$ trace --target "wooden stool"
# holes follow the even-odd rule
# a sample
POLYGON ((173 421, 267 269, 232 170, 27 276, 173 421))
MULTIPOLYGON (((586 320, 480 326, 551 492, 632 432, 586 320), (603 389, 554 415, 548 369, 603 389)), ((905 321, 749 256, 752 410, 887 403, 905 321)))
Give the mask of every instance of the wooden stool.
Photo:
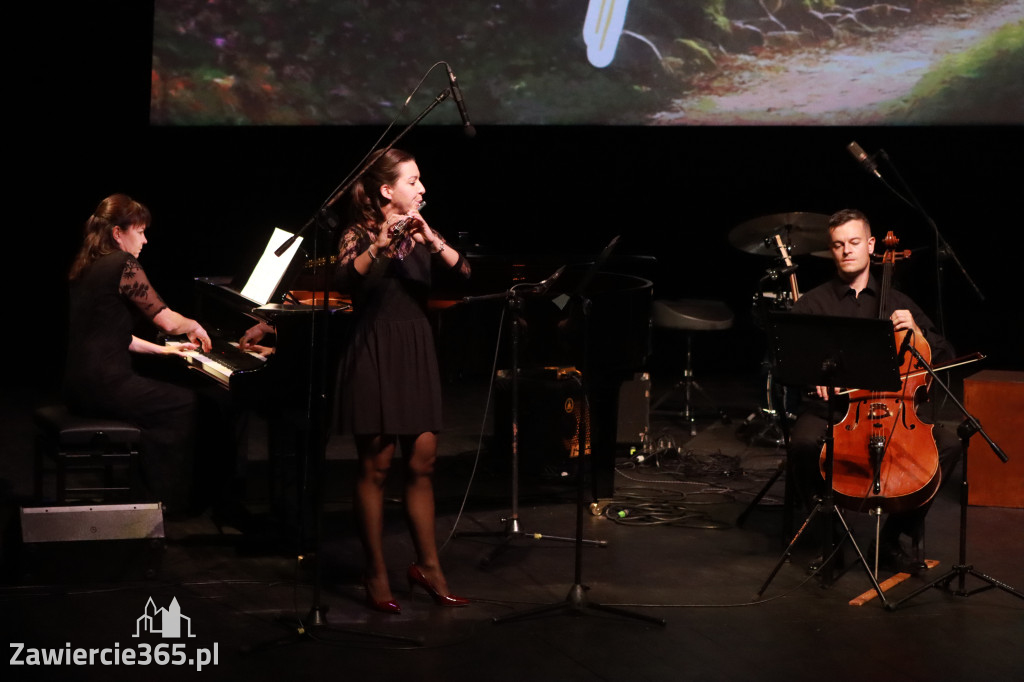
POLYGON ((44 478, 52 471, 55 477, 55 500, 59 503, 70 501, 131 501, 136 492, 133 486, 141 437, 140 428, 125 422, 108 419, 84 417, 72 414, 62 404, 38 408, 33 416, 37 429, 35 455, 35 496, 38 501, 43 499, 44 478))
POLYGON ((652 406, 651 413, 681 417, 690 423, 690 436, 696 435, 695 417, 692 402, 692 393, 695 388, 708 397, 703 388, 695 381, 693 373, 692 352, 693 336, 695 332, 731 329, 734 319, 733 313, 723 302, 711 300, 685 299, 675 300, 655 300, 652 305, 652 319, 654 327, 667 330, 683 331, 686 335, 686 362, 683 378, 656 400, 652 406), (684 407, 683 411, 657 410, 658 407, 680 390, 684 392, 684 407))

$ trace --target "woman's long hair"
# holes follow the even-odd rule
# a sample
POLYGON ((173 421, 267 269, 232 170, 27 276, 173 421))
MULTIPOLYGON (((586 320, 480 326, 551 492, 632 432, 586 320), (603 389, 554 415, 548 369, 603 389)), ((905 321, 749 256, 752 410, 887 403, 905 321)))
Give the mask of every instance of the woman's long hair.
POLYGON ((69 280, 76 280, 86 267, 100 257, 121 249, 113 237, 113 228, 117 226, 124 230, 134 226, 149 227, 152 215, 144 205, 123 194, 114 194, 104 199, 85 223, 83 243, 70 268, 69 280))
POLYGON ((380 192, 381 185, 393 185, 398 179, 398 166, 403 163, 416 160, 411 154, 403 150, 392 148, 385 153, 383 150, 375 152, 370 158, 368 167, 360 179, 355 182, 350 190, 350 196, 348 220, 349 225, 361 226, 364 230, 381 222, 385 219, 383 207, 386 201, 380 192))

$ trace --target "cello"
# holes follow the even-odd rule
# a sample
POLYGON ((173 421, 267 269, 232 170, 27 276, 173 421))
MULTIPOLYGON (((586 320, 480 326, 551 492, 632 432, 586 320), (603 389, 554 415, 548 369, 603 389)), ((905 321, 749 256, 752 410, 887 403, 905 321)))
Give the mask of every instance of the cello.
MULTIPOLYGON (((849 391, 849 406, 845 415, 834 427, 833 489, 836 502, 852 510, 877 509, 887 513, 909 511, 926 503, 935 495, 941 482, 937 447, 932 435, 933 425, 920 421, 914 408, 919 399, 924 399, 931 379, 913 354, 906 353, 900 359, 901 389, 893 392, 859 390, 849 391)), ((898 240, 890 230, 883 241, 887 248, 882 257, 883 271, 879 300, 879 317, 885 317, 895 261, 910 257, 910 250, 896 251, 898 240)), ((911 330, 895 331, 895 346, 901 348, 907 334, 912 335, 909 341, 927 363, 931 364, 931 350, 926 338, 914 336, 911 330)), ((825 446, 820 457, 821 473, 825 476, 825 446)))

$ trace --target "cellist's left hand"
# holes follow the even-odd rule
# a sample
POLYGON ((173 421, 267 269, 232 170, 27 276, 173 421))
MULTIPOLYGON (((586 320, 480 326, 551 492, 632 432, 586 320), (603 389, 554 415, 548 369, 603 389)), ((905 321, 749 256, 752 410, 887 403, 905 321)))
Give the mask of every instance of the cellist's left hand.
POLYGON ((923 333, 916 323, 912 314, 909 310, 904 309, 894 311, 890 317, 896 332, 907 330, 912 330, 916 338, 923 338, 923 333))

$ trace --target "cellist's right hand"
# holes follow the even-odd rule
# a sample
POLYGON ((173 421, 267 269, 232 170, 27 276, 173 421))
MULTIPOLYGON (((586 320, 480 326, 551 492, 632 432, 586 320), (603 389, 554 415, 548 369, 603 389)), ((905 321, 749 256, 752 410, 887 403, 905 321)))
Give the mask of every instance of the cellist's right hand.
MULTIPOLYGON (((815 386, 815 392, 818 397, 825 400, 829 398, 830 387, 824 386, 815 386)), ((833 394, 838 393, 842 390, 838 388, 833 389, 833 394)))

